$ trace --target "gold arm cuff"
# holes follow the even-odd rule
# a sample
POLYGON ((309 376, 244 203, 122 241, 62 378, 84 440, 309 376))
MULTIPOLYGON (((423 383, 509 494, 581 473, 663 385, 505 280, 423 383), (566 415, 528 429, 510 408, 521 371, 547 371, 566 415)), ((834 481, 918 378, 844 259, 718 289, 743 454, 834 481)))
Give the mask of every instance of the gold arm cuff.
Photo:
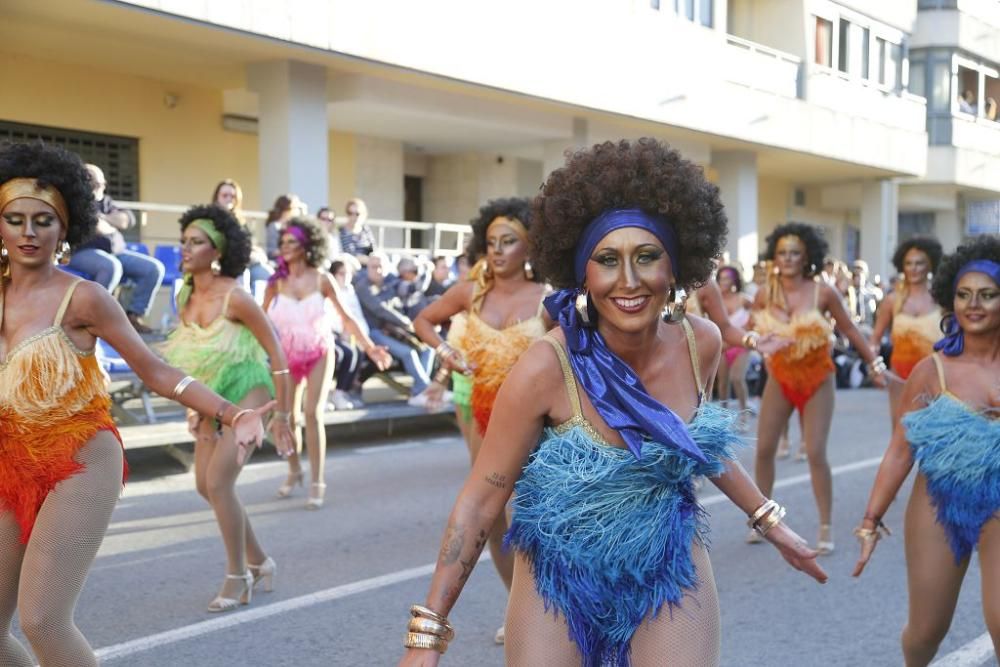
POLYGON ((450 625, 444 624, 429 618, 421 617, 412 617, 409 623, 408 628, 409 632, 414 633, 434 635, 446 641, 451 641, 455 634, 453 629, 450 625))
POLYGON ((773 499, 768 499, 757 508, 749 517, 747 524, 749 528, 755 528, 762 518, 772 511, 778 508, 779 506, 773 499))
POLYGON ((177 400, 188 386, 196 380, 191 376, 189 375, 182 378, 173 389, 172 394, 173 400, 177 400))
POLYGON ((286 375, 290 373, 290 370, 287 368, 283 368, 285 369, 282 369, 271 371, 271 375, 274 376, 282 375, 286 375))
POLYGON ((419 633, 407 632, 404 642, 404 647, 408 649, 431 649, 443 654, 447 651, 448 645, 447 641, 437 636, 419 633))

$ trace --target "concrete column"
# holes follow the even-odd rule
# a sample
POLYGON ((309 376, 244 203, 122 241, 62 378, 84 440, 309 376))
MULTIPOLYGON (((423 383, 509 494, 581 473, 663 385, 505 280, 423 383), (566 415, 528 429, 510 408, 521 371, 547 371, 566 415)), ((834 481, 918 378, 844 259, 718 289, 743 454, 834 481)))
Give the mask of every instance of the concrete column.
POLYGON ((326 94, 327 77, 325 68, 297 61, 286 60, 255 63, 248 66, 248 88, 258 94, 259 104, 258 132, 260 181, 259 209, 268 210, 276 197, 286 193, 295 193, 308 205, 311 213, 328 203, 329 191, 328 128, 326 94))
POLYGON ((963 222, 958 214, 956 202, 956 208, 945 211, 936 211, 935 215, 934 234, 942 245, 945 252, 950 254, 961 243, 965 233, 963 222))
POLYGON ((584 118, 574 117, 572 121, 572 133, 570 138, 547 141, 543 143, 543 171, 545 179, 553 171, 565 164, 564 152, 569 149, 577 150, 589 147, 590 143, 588 120, 584 118))
POLYGON ((711 163, 719 177, 718 185, 728 219, 728 234, 727 249, 732 259, 739 261, 745 271, 751 270, 758 258, 758 177, 755 153, 746 151, 722 151, 712 153, 711 163))
POLYGON ((897 243, 898 229, 898 184, 890 179, 865 181, 862 186, 862 198, 860 212, 861 237, 860 242, 860 255, 869 265, 872 276, 877 273, 884 277, 888 276, 891 257, 897 243))

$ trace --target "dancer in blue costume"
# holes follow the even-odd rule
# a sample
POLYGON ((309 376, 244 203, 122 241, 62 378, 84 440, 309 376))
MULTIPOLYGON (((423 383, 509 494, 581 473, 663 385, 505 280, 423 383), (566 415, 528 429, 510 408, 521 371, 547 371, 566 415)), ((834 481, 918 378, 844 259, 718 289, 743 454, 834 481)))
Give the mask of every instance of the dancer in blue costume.
POLYGON ((780 522, 785 510, 763 496, 731 454, 736 442, 732 415, 702 400, 717 366, 721 347, 719 330, 707 320, 685 317, 683 290, 705 281, 724 242, 726 222, 716 187, 706 181, 701 169, 654 139, 601 144, 575 154, 549 178, 533 204, 532 263, 558 290, 544 301, 550 314, 561 325, 523 353, 499 392, 480 453, 449 518, 429 596, 423 605, 413 605, 401 666, 435 666, 455 634, 447 618, 486 543, 490 528, 514 491, 512 524, 505 543, 516 551, 514 577, 507 614, 505 651, 508 665, 587 666, 718 665, 720 645, 720 619, 714 579, 707 555, 707 517, 694 495, 694 476, 708 475, 793 566, 824 582, 827 577, 802 539, 780 522))
POLYGON ((882 534, 889 534, 881 520, 916 461, 919 471, 906 510, 904 525, 909 594, 909 618, 901 636, 903 653, 907 667, 927 665, 932 660, 951 623, 963 579, 973 550, 979 548, 984 617, 995 647, 1000 646, 1000 522, 990 520, 1000 518, 1000 373, 1000 239, 988 235, 961 246, 943 261, 933 280, 932 295, 945 312, 945 337, 935 344, 935 353, 917 363, 905 385, 899 403, 902 413, 878 472, 858 535, 862 551, 853 575, 860 576, 882 534))

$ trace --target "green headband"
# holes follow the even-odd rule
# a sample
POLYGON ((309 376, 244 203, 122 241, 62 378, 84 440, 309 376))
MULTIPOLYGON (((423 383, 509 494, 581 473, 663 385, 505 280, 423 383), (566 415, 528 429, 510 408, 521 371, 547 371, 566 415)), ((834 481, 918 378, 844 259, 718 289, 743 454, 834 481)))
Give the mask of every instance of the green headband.
POLYGON ((193 226, 204 232, 210 239, 216 249, 218 249, 221 255, 225 255, 227 242, 225 235, 216 228, 214 222, 207 218, 199 218, 190 222, 188 226, 193 226))

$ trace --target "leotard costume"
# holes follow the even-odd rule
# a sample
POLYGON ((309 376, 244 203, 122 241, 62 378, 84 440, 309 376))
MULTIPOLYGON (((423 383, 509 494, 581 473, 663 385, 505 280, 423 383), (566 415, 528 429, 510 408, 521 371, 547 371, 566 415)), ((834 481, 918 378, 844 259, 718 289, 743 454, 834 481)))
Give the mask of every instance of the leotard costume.
MULTIPOLYGON (((734 327, 745 328, 750 319, 750 314, 746 307, 742 307, 727 316, 734 327)), ((724 354, 727 364, 731 366, 740 355, 746 353, 747 349, 742 346, 730 346, 725 348, 724 354)))
POLYGON ((956 564, 967 558, 975 547, 984 524, 1000 511, 1000 423, 997 411, 973 409, 947 389, 943 365, 938 354, 931 356, 936 366, 941 393, 925 407, 905 414, 901 420, 914 458, 927 481, 927 490, 937 515, 937 522, 945 529, 956 564))
POLYGON ((168 363, 185 371, 233 404, 238 404, 252 390, 260 386, 267 387, 270 396, 274 396, 274 388, 265 351, 247 327, 226 317, 231 293, 240 287, 235 287, 226 294, 219 316, 205 327, 186 322, 182 316, 179 324, 160 349, 168 363))
POLYGON ((473 297, 473 305, 465 319, 464 327, 455 340, 456 346, 465 356, 466 360, 473 369, 471 396, 470 401, 473 415, 480 433, 485 434, 496 396, 503 382, 519 358, 533 342, 546 333, 542 312, 543 306, 541 302, 535 316, 500 329, 495 329, 480 317, 478 304, 482 302, 473 297))
POLYGON ((771 333, 793 340, 791 344, 771 355, 766 360, 768 373, 777 381, 786 399, 801 412, 816 391, 835 369, 831 356, 830 341, 832 334, 832 328, 828 320, 818 309, 820 286, 817 282, 815 287, 813 308, 805 312, 793 314, 787 322, 778 319, 770 311, 770 302, 755 315, 756 328, 761 335, 771 333))
POLYGON ((301 299, 278 292, 269 307, 268 314, 279 334, 279 339, 287 359, 291 376, 295 385, 308 376, 313 369, 334 345, 332 307, 320 290, 320 282, 323 277, 318 276, 316 291, 301 299))
MULTIPOLYGON (((48 494, 62 481, 81 471, 85 467, 74 458, 78 451, 100 431, 110 431, 121 441, 110 412, 111 401, 107 391, 106 382, 93 350, 79 350, 62 327, 63 317, 80 280, 75 280, 67 290, 51 326, 15 345, 0 363, 0 506, 13 513, 20 528, 20 542, 27 543, 38 512, 48 494)), ((3 317, 3 289, 0 285, 0 325, 3 317)), ((128 471, 123 467, 123 482, 128 471)))
POLYGON ((891 336, 892 346, 891 362, 893 371, 903 379, 908 378, 914 367, 919 361, 933 352, 933 345, 944 336, 939 325, 943 316, 940 307, 935 306, 930 312, 917 316, 902 312, 904 299, 900 299, 893 316, 891 336))
MULTIPOLYGON (((698 393, 698 407, 686 430, 705 456, 703 463, 672 446, 646 439, 638 456, 628 449, 608 443, 583 415, 575 375, 562 344, 547 335, 542 339, 553 346, 559 358, 573 415, 568 421, 546 428, 516 483, 511 526, 504 544, 515 549, 531 563, 536 590, 548 609, 567 620, 570 636, 581 652, 584 667, 628 666, 631 638, 641 624, 659 615, 666 604, 671 614, 680 612, 697 619, 699 612, 707 614, 693 596, 691 606, 683 603, 701 583, 715 588, 709 572, 699 572, 691 558, 694 545, 707 545, 707 512, 698 504, 692 482, 695 476, 718 476, 740 441, 733 428, 735 414, 704 401, 704 391, 691 324, 683 320, 698 393)), ((704 625, 717 630, 718 618, 705 618, 704 625)))

